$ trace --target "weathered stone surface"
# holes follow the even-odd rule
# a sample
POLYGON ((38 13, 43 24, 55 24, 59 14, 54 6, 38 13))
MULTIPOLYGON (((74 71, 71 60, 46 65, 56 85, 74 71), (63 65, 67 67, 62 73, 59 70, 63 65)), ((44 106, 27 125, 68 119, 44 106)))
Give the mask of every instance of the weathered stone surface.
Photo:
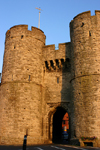
POLYGON ((99 69, 100 61, 100 11, 96 11, 96 16, 91 16, 89 11, 78 15, 72 20, 70 24, 70 28, 71 42, 59 44, 59 49, 55 51, 55 45, 45 45, 45 35, 41 30, 34 27, 33 26, 30 32, 27 25, 21 25, 15 26, 8 30, 6 34, 5 48, 3 64, 2 79, 0 86, 0 145, 19 145, 23 143, 23 138, 28 128, 28 144, 35 144, 48 143, 52 142, 53 134, 53 117, 58 107, 62 107, 69 115, 70 121, 69 119, 70 136, 71 142, 79 139, 83 136, 89 137, 90 136, 95 136, 99 139, 95 142, 98 147, 100 144, 100 92, 100 67, 99 69))
POLYGON ((96 11, 96 12, 95 16, 91 16, 90 12, 87 12, 77 15, 70 24, 71 38, 71 47, 72 45, 71 52, 71 63, 72 69, 71 71, 72 81, 71 81, 73 89, 73 98, 75 110, 75 125, 76 135, 78 138, 83 136, 88 137, 94 136, 99 138, 98 139, 100 140, 100 107, 100 78, 100 26, 99 28, 100 24, 99 25, 100 19, 100 11, 96 11))

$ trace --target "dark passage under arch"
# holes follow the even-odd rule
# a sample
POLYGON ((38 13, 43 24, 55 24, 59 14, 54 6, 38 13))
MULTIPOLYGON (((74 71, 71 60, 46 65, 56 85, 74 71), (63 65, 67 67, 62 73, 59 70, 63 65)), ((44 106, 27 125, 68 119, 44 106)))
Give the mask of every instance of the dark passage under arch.
POLYGON ((62 141, 62 120, 66 112, 62 107, 57 107, 57 109, 53 117, 53 143, 61 143, 62 141))

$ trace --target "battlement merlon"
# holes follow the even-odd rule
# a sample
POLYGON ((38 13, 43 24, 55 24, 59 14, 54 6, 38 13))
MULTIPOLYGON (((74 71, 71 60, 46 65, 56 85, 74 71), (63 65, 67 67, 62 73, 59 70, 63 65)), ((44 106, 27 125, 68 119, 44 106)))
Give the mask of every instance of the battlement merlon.
POLYGON ((53 60, 58 59, 64 59, 65 61, 66 58, 70 58, 71 48, 71 43, 69 42, 67 43, 60 43, 59 45, 59 49, 57 50, 55 50, 55 45, 54 44, 52 45, 48 45, 43 47, 42 52, 43 50, 42 54, 43 52, 43 61, 53 60))
POLYGON ((37 38, 39 40, 41 40, 45 45, 45 41, 46 37, 43 31, 37 28, 32 26, 30 31, 29 29, 28 31, 28 25, 18 25, 11 27, 6 33, 6 38, 18 38, 22 36, 24 37, 37 38))

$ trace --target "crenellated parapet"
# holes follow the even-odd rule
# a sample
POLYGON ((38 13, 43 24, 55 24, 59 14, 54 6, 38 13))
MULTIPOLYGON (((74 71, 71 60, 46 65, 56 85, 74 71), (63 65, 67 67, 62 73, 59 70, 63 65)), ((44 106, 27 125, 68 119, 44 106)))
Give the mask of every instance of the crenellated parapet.
POLYGON ((37 39, 41 41, 45 44, 45 38, 46 38, 43 31, 37 28, 32 26, 30 31, 29 29, 28 31, 28 25, 17 25, 12 27, 6 32, 6 41, 10 40, 11 39, 16 39, 14 38, 19 39, 23 39, 23 37, 26 41, 27 43, 27 39, 28 41, 30 37, 32 41, 32 37, 33 38, 37 39))
POLYGON ((49 60, 60 59, 64 58, 62 59, 69 58, 70 58, 71 47, 71 43, 70 42, 68 43, 60 43, 58 47, 59 47, 58 50, 55 50, 55 45, 47 45, 42 48, 43 58, 44 61, 49 60))

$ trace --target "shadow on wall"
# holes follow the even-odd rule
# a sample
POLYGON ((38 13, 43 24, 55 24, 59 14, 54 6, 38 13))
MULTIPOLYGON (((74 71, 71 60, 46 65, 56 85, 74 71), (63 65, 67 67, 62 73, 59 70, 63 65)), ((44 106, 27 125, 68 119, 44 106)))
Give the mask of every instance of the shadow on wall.
MULTIPOLYGON (((61 89, 62 87, 61 94, 61 106, 57 107, 56 110, 56 111, 53 116, 53 143, 61 143, 63 142, 62 135, 63 131, 62 127, 62 123, 64 115, 67 113, 68 117, 68 129, 67 131, 69 136, 68 137, 67 143, 69 140, 70 142, 71 134, 72 136, 71 129, 71 121, 72 123, 71 118, 73 113, 72 109, 71 98, 71 82, 70 84, 71 76, 71 69, 70 54, 70 50, 71 50, 69 45, 67 45, 65 49, 66 57, 65 56, 65 61, 64 63, 61 72, 62 70, 62 84, 60 85, 62 85, 61 89)), ((59 85, 59 78, 57 78, 57 82, 59 85)), ((73 126, 72 129, 74 128, 73 126)))
POLYGON ((57 107, 57 109, 53 117, 53 143, 61 143, 62 141, 62 121, 64 114, 65 116, 66 111, 61 107, 57 107))

